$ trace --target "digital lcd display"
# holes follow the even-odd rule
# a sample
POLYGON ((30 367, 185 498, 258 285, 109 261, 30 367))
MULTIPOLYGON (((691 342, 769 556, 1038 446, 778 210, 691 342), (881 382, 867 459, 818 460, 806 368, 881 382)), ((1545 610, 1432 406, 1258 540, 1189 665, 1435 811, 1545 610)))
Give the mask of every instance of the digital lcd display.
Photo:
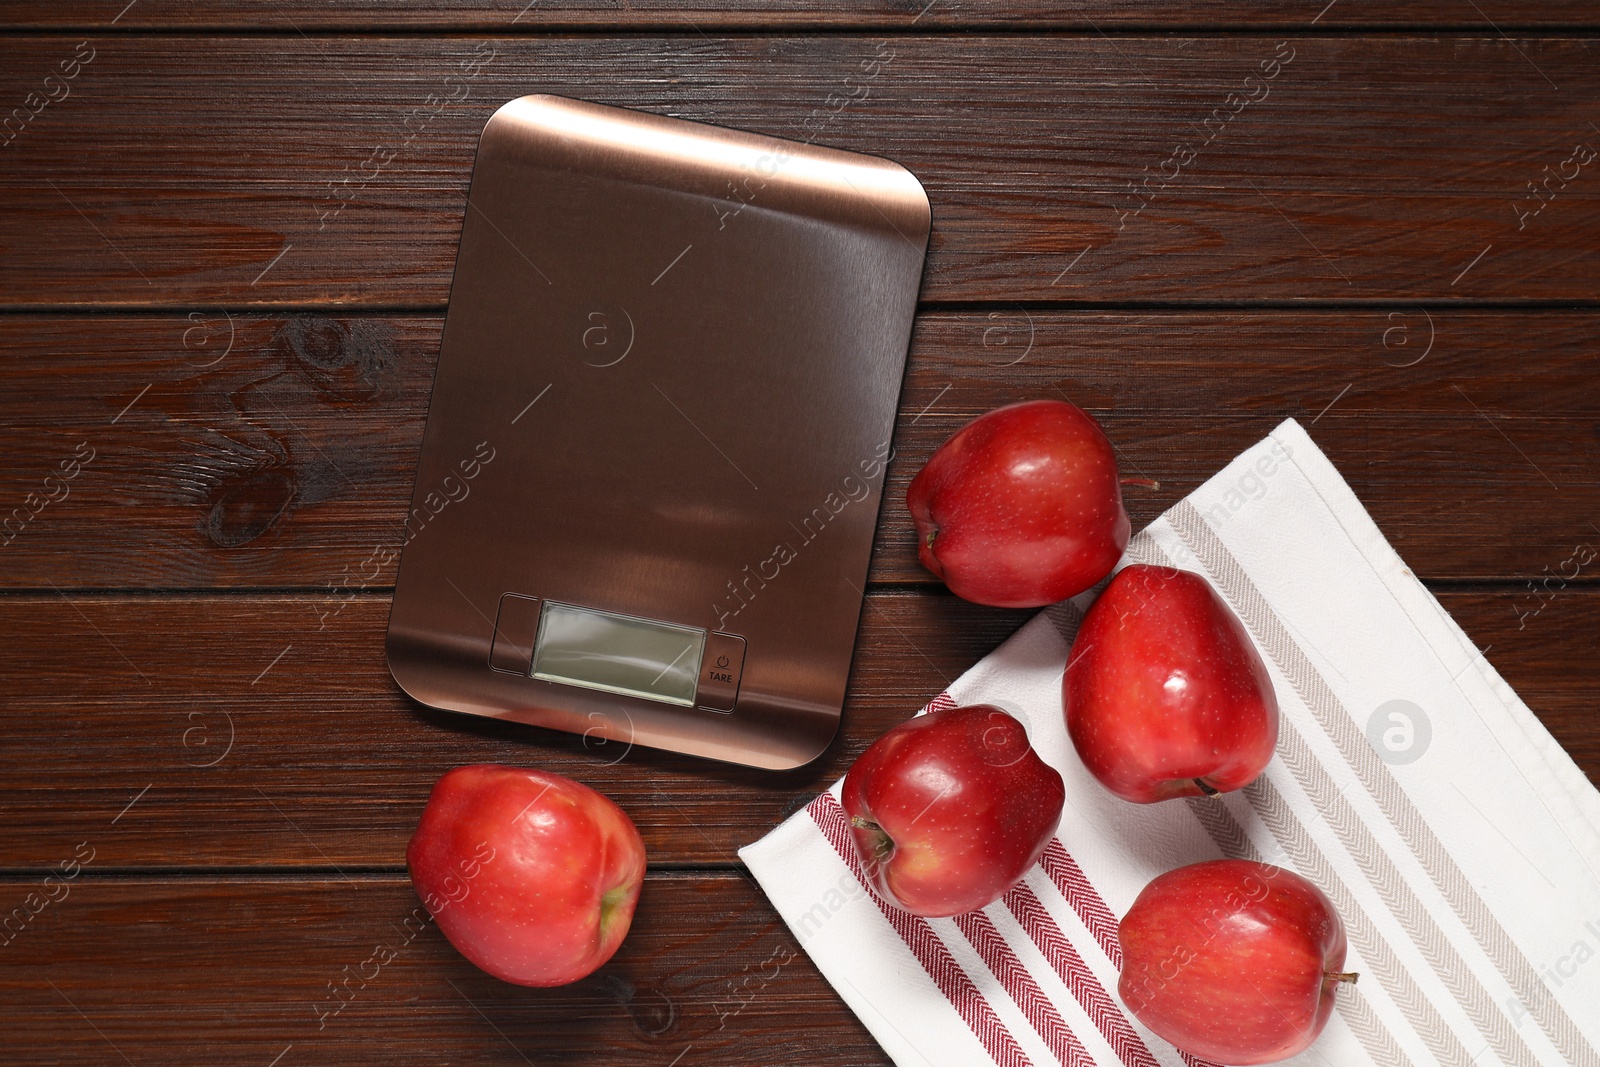
POLYGON ((541 612, 534 652, 532 674, 534 678, 693 707, 706 636, 703 630, 548 601, 541 612))

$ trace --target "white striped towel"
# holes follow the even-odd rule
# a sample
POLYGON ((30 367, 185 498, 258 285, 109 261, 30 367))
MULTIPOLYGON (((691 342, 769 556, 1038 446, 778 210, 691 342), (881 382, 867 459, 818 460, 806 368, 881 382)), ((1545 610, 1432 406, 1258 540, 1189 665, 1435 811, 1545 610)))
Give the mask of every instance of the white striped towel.
POLYGON ((1359 985, 1341 987, 1336 1011, 1321 1039, 1292 1063, 1397 1067, 1600 1067, 1600 794, 1387 544, 1344 480, 1292 419, 1135 537, 1123 562, 1172 563, 1206 576, 1242 618, 1271 670, 1283 714, 1278 752, 1261 781, 1225 798, 1133 806, 1108 794, 1081 766, 1064 731, 1060 687, 1071 639, 1090 594, 1044 610, 929 705, 991 703, 1026 722, 1037 750, 1066 780, 1067 802, 1059 835, 1037 867, 999 903, 955 919, 923 920, 881 905, 859 877, 836 787, 740 854, 820 970, 899 1066, 1052 1064, 1142 1067, 1194 1065, 1126 1013, 1115 993, 1120 961, 1115 922, 1151 877, 1179 865, 1224 856, 1259 858, 1297 871, 1327 891, 1345 921, 1359 985))

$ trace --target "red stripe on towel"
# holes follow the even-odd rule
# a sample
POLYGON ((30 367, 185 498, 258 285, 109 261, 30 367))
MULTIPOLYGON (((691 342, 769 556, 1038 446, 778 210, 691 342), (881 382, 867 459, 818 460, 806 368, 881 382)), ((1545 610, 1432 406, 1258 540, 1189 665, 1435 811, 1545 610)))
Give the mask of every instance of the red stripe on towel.
MULTIPOLYGON (((1123 956, 1120 946, 1117 920, 1080 868, 1058 839, 1052 839, 1041 859, 1041 866, 1090 932, 1107 958, 1120 972, 1123 967, 1123 956)), ((1180 1056, 1189 1067, 1216 1067, 1210 1063, 1180 1051, 1180 1056)))
POLYGON ((1109 961, 1120 972, 1123 966, 1123 958, 1118 935, 1118 924, 1116 918, 1058 839, 1052 839, 1041 858, 1041 865, 1064 898, 1088 929, 1109 961))
MULTIPOLYGON (((956 962, 925 920, 886 904, 868 887, 866 893, 877 905, 886 919, 999 1067, 1031 1067, 1031 1062, 972 982, 970 977, 956 962)), ((861 884, 867 887, 843 809, 831 794, 825 793, 816 798, 806 809, 840 857, 861 884)))
POLYGON ((1066 1067, 1094 1067, 1093 1061, 1029 972, 986 914, 975 911, 952 917, 953 921, 1050 1049, 1060 1063, 1066 1067))
POLYGON ((1018 922, 1127 1067, 1158 1067, 1157 1062, 1122 1011, 1087 965, 1034 892, 1026 883, 1019 883, 1002 899, 1018 922))

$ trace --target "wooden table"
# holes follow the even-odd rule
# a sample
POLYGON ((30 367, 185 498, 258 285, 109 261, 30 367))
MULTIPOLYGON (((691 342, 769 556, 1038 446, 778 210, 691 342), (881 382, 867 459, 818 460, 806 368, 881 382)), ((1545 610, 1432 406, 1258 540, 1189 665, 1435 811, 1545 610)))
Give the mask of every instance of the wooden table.
POLYGON ((9 109, 0 150, 0 679, 0 867, 2 1059, 29 1064, 882 1064, 882 1052, 802 955, 781 923, 734 855, 840 775, 862 749, 1013 631, 1027 615, 956 601, 919 569, 901 495, 930 450, 972 415, 1014 399, 1064 395, 1100 417, 1129 473, 1161 482, 1129 496, 1137 528, 1289 415, 1303 420, 1404 557, 1591 776, 1599 775, 1600 567, 1600 16, 1583 0, 1066 0, 644 0, 380 5, 376 0, 104 0, 72 5, 0 2, 0 108, 9 109), (934 232, 843 733, 823 759, 793 774, 761 774, 648 751, 586 748, 580 738, 433 712, 401 696, 382 659, 394 543, 408 501, 476 136, 500 102, 540 90, 892 156, 921 176, 934 203, 934 232), (446 768, 479 760, 541 765, 603 789, 632 814, 652 864, 633 932, 612 964, 564 990, 526 991, 477 973, 431 928, 414 935, 402 852, 431 784, 446 768))

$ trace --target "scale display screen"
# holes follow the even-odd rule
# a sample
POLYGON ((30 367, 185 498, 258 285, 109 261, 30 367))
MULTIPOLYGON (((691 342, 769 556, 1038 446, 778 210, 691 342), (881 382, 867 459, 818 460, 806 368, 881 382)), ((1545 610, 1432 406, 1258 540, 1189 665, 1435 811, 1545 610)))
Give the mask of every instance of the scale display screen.
POLYGON ((534 678, 693 707, 706 637, 703 630, 554 602, 546 601, 541 612, 533 657, 532 674, 534 678))

